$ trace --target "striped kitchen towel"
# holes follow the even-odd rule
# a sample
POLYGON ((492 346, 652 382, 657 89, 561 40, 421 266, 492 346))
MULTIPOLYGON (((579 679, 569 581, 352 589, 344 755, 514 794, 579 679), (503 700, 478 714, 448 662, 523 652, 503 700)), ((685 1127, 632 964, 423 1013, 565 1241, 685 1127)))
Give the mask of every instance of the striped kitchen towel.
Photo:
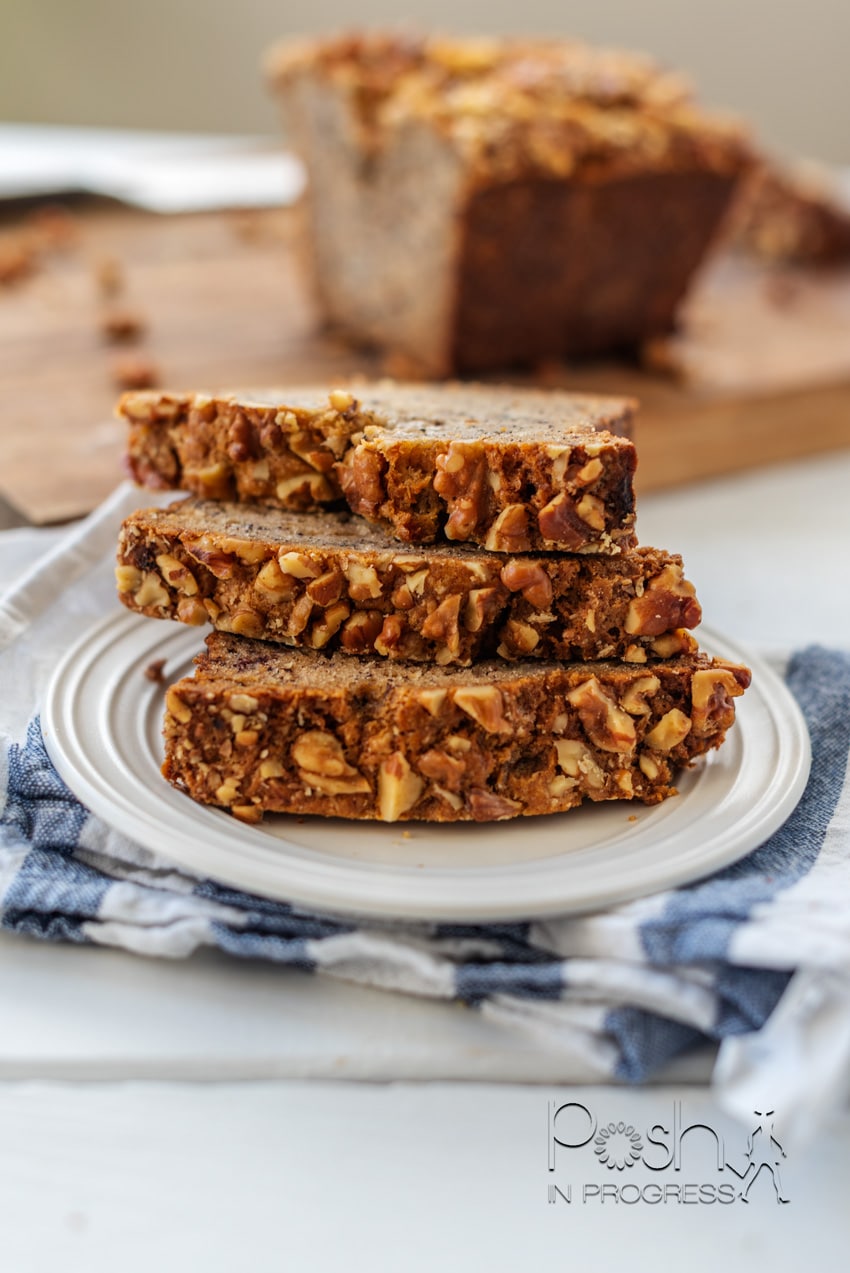
POLYGON ((783 826, 747 858, 702 881, 586 916, 482 925, 344 921, 264 899, 192 875, 118 835, 87 811, 62 782, 46 754, 37 717, 16 729, 74 624, 80 625, 104 604, 101 569, 84 574, 98 555, 90 552, 77 571, 77 605, 57 609, 54 596, 30 607, 16 626, 27 630, 26 655, 12 638, 0 658, 12 727, 0 728, 0 919, 4 929, 38 938, 119 947, 142 955, 181 958, 203 946, 416 995, 460 1000, 498 1021, 529 1031, 582 1060, 599 1077, 641 1082, 674 1056, 700 1040, 724 1041, 717 1072, 744 1104, 767 1073, 785 1101, 838 1099, 850 1053, 850 654, 814 647, 797 651, 783 671, 808 723, 814 758, 803 799, 783 826))

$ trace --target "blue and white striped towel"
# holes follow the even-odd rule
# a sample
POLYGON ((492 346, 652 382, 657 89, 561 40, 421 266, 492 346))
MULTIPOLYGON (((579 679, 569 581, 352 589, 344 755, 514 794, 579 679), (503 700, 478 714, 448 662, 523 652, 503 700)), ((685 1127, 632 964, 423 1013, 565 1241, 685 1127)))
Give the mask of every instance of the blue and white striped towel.
MULTIPOLYGON (((809 725, 813 755, 811 776, 802 800, 785 825, 747 858, 707 880, 590 915, 528 923, 479 925, 345 922, 262 899, 190 875, 119 836, 86 811, 65 786, 46 755, 37 716, 23 729, 0 732, 0 921, 5 929, 46 939, 102 944, 160 957, 184 957, 203 945, 387 989, 466 1002, 494 1019, 530 1030, 583 1059, 597 1075, 641 1081, 682 1050, 701 1040, 725 1040, 717 1071, 747 1106, 751 1086, 769 1078, 785 1104, 802 1100, 811 1107, 813 1073, 820 1102, 840 1096, 850 1048, 850 655, 813 646, 791 656, 784 673, 809 725)), ((102 553, 128 497, 119 495, 111 505, 31 573, 0 613, 8 648, 0 656, 4 688, 18 685, 17 700, 34 690, 71 629, 101 610, 112 590, 102 553), (77 601, 57 604, 55 590, 57 556, 77 601), (23 668, 41 668, 29 687, 23 668), (51 605, 37 599, 51 591, 51 605)))

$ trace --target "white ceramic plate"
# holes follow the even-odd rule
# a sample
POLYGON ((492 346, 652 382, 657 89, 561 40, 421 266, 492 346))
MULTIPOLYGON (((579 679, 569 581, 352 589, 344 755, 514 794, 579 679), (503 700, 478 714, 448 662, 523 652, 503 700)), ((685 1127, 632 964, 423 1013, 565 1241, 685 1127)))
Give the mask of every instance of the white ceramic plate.
POLYGON ((738 721, 723 747, 681 777, 678 796, 651 808, 625 801, 590 805, 563 814, 492 824, 386 824, 275 815, 248 827, 223 811, 198 805, 164 781, 159 773, 164 689, 143 675, 154 659, 164 659, 168 683, 187 673, 200 644, 198 630, 119 611, 99 624, 68 652, 52 678, 42 717, 46 747, 56 767, 76 795, 109 825, 145 846, 194 871, 247 891, 335 913, 449 921, 515 919, 599 908, 699 878, 742 857, 782 824, 801 796, 809 770, 810 750, 806 725, 793 697, 771 669, 727 640, 701 627, 701 644, 712 654, 749 664, 755 672, 752 687, 738 703, 738 721))

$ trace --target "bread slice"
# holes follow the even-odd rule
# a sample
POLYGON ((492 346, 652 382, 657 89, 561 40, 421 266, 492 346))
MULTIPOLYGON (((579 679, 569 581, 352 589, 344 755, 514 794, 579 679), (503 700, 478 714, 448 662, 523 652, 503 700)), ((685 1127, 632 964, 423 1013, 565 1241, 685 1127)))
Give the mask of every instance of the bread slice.
POLYGON ((735 717, 733 700, 750 684, 749 670, 696 653, 643 668, 615 662, 580 664, 486 662, 468 670, 329 658, 214 632, 194 674, 166 691, 164 776, 199 802, 225 807, 242 819, 255 822, 267 811, 381 820, 488 821, 565 811, 585 800, 635 799, 651 805, 672 794, 675 771, 722 742, 735 717))
POLYGON ((402 542, 427 543, 443 538, 480 544, 492 551, 517 553, 529 550, 614 553, 633 544, 635 447, 628 438, 635 404, 630 400, 554 392, 454 385, 426 387, 385 382, 344 391, 288 390, 268 396, 247 398, 141 393, 123 395, 118 412, 130 423, 128 461, 135 480, 149 487, 184 489, 200 497, 257 502, 309 512, 345 499, 354 512, 387 526, 402 542))
POLYGON ((269 508, 187 499, 164 509, 139 510, 123 523, 119 540, 117 578, 120 599, 129 608, 153 617, 172 618, 291 646, 419 662, 466 665, 484 657, 584 660, 623 659, 636 663, 697 649, 688 631, 699 623, 702 613, 692 585, 684 578, 681 557, 652 548, 636 548, 614 556, 553 554, 506 556, 444 543, 424 550, 395 543, 381 529, 345 512, 322 512, 311 517, 269 508))
POLYGON ((749 149, 739 125, 697 109, 684 80, 641 57, 560 40, 419 38, 378 33, 287 42, 269 56, 270 78, 283 106, 288 139, 301 153, 309 173, 308 208, 317 290, 324 316, 357 343, 375 345, 437 376, 537 364, 540 360, 617 351, 672 329, 677 308, 724 215, 739 176, 749 166, 749 149))

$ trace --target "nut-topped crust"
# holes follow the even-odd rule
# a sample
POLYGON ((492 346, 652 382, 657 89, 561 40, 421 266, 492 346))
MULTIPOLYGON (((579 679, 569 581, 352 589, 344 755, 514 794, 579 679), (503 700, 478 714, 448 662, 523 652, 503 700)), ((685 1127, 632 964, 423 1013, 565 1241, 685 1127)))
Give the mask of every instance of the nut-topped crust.
POLYGON ((120 534, 116 576, 121 601, 129 608, 153 617, 172 618, 298 647, 419 662, 466 665, 480 658, 593 660, 620 658, 635 664, 658 659, 660 640, 666 657, 697 648, 688 630, 700 623, 701 611, 692 586, 685 578, 680 557, 652 548, 631 549, 614 557, 558 554, 508 556, 443 543, 424 550, 395 543, 381 530, 348 513, 326 512, 308 518, 274 509, 188 499, 165 509, 140 510, 125 521, 120 534))
POLYGON ((307 203, 316 294, 326 320, 356 344, 372 346, 435 379, 638 349, 645 340, 672 331, 680 303, 724 216, 741 173, 751 161, 741 126, 696 108, 682 77, 657 68, 649 59, 561 40, 416 38, 408 35, 371 33, 288 43, 270 59, 270 69, 283 109, 288 142, 299 150, 308 171, 307 203))
POLYGON ((307 389, 278 397, 164 393, 149 391, 124 393, 118 404, 116 413, 129 424, 127 464, 134 481, 151 489, 183 489, 206 499, 257 500, 287 508, 310 510, 340 501, 341 493, 333 468, 350 443, 350 438, 373 419, 349 392, 307 389))
POLYGON ((584 169, 622 176, 636 171, 705 168, 721 172, 738 171, 749 153, 740 123, 696 107, 688 80, 637 53, 593 47, 564 39, 426 37, 376 32, 287 42, 271 53, 268 65, 273 85, 285 91, 303 78, 331 84, 351 99, 362 149, 375 153, 412 125, 425 122, 442 134, 481 180, 507 181, 530 176, 557 177, 581 175, 584 169))
POLYGON ((347 391, 293 390, 267 401, 187 395, 128 394, 121 401, 118 412, 130 422, 129 465, 136 480, 149 487, 182 488, 208 499, 237 499, 308 511, 345 499, 354 512, 387 526, 403 542, 428 543, 441 538, 479 544, 494 552, 515 553, 529 550, 614 553, 634 543, 634 446, 628 439, 635 404, 629 400, 530 390, 523 391, 456 385, 424 388, 384 382, 347 391))
POLYGON ((734 702, 751 681, 747 668, 697 654, 654 664, 651 671, 621 663, 575 664, 483 663, 467 671, 326 658, 215 633, 209 637, 194 676, 172 685, 166 696, 164 776, 199 802, 221 806, 250 822, 271 811, 382 820, 485 821, 565 811, 584 800, 636 799, 652 805, 673 793, 675 772, 721 742, 734 720, 734 702))

